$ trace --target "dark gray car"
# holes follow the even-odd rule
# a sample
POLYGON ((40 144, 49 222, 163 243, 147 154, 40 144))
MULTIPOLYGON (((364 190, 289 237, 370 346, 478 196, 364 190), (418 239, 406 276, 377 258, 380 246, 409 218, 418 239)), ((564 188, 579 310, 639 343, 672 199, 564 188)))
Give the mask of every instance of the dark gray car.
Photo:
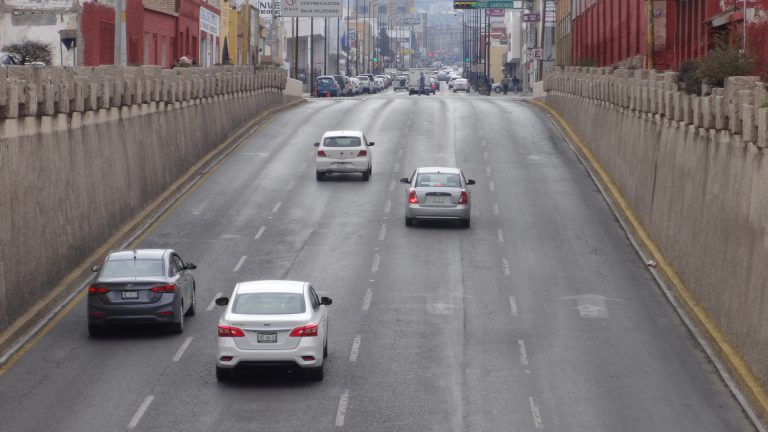
POLYGON ((175 251, 168 249, 144 249, 142 250, 124 250, 109 253, 102 266, 96 266, 92 269, 99 272, 96 279, 89 287, 87 304, 89 333, 93 336, 100 334, 103 326, 111 324, 166 324, 173 333, 183 333, 184 317, 195 315, 196 287, 191 270, 197 269, 194 263, 183 261, 175 251))

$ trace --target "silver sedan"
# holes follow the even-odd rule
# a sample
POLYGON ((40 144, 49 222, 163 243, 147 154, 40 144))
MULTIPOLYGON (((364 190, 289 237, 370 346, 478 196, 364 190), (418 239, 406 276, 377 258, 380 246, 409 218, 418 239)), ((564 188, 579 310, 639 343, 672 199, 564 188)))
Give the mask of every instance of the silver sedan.
POLYGON ((474 180, 466 178, 463 172, 459 168, 436 167, 423 167, 415 170, 411 177, 400 179, 400 182, 409 185, 406 191, 405 214, 405 226, 412 226, 415 220, 453 220, 460 221, 463 227, 469 228, 470 224, 471 202, 471 191, 466 187, 475 184, 474 180))

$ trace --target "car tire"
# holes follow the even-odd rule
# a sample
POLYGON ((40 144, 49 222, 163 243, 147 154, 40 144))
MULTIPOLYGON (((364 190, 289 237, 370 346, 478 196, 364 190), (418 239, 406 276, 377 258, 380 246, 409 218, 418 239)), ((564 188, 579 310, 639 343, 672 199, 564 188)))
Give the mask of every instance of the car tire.
POLYGON ((179 320, 178 322, 174 322, 170 324, 170 329, 171 333, 176 334, 182 334, 184 330, 184 313, 179 314, 179 320))
POLYGON ((413 226, 414 221, 413 218, 411 218, 405 217, 405 225, 409 227, 413 226))
POLYGON ((471 221, 470 218, 466 218, 468 219, 463 219, 461 222, 461 226, 464 228, 469 228, 470 226, 471 221))
POLYGON ((222 382, 226 382, 230 381, 233 377, 233 372, 231 369, 223 368, 216 366, 216 375, 217 381, 222 382))
POLYGON ((307 370, 307 377, 312 381, 322 381, 324 378, 324 364, 319 367, 315 368, 311 368, 307 370))
POLYGON ((369 167, 368 170, 362 173, 362 180, 366 182, 370 180, 370 176, 372 172, 372 167, 369 167))
POLYGON ((328 348, 327 339, 324 345, 323 353, 323 357, 324 359, 328 357, 328 348))
POLYGON ((195 316, 196 312, 196 287, 197 286, 193 285, 192 293, 191 304, 186 313, 186 316, 195 316))
POLYGON ((326 174, 318 171, 317 171, 316 172, 316 181, 323 181, 325 175, 326 174))
POLYGON ((88 328, 89 336, 94 338, 97 337, 101 336, 103 332, 103 327, 99 324, 94 324, 88 323, 88 328))

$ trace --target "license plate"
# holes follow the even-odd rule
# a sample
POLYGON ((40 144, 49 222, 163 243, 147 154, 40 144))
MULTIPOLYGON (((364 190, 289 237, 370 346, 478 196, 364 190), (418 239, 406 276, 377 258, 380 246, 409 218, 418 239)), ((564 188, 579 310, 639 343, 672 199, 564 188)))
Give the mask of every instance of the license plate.
POLYGON ((258 332, 257 333, 257 342, 260 343, 276 343, 277 341, 277 333, 275 332, 264 332, 260 331, 258 332))
POLYGON ((436 204, 440 204, 444 203, 444 199, 442 198, 431 198, 431 202, 436 204))
POLYGON ((121 294, 121 298, 125 300, 130 300, 137 299, 139 298, 138 291, 122 291, 121 294))

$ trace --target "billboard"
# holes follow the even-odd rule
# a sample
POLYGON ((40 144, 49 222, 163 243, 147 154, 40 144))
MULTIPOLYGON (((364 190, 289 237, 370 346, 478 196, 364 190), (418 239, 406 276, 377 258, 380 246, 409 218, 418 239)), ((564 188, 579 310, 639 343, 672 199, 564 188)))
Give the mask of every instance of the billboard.
POLYGON ((341 17, 344 0, 282 0, 281 16, 285 17, 341 17))

